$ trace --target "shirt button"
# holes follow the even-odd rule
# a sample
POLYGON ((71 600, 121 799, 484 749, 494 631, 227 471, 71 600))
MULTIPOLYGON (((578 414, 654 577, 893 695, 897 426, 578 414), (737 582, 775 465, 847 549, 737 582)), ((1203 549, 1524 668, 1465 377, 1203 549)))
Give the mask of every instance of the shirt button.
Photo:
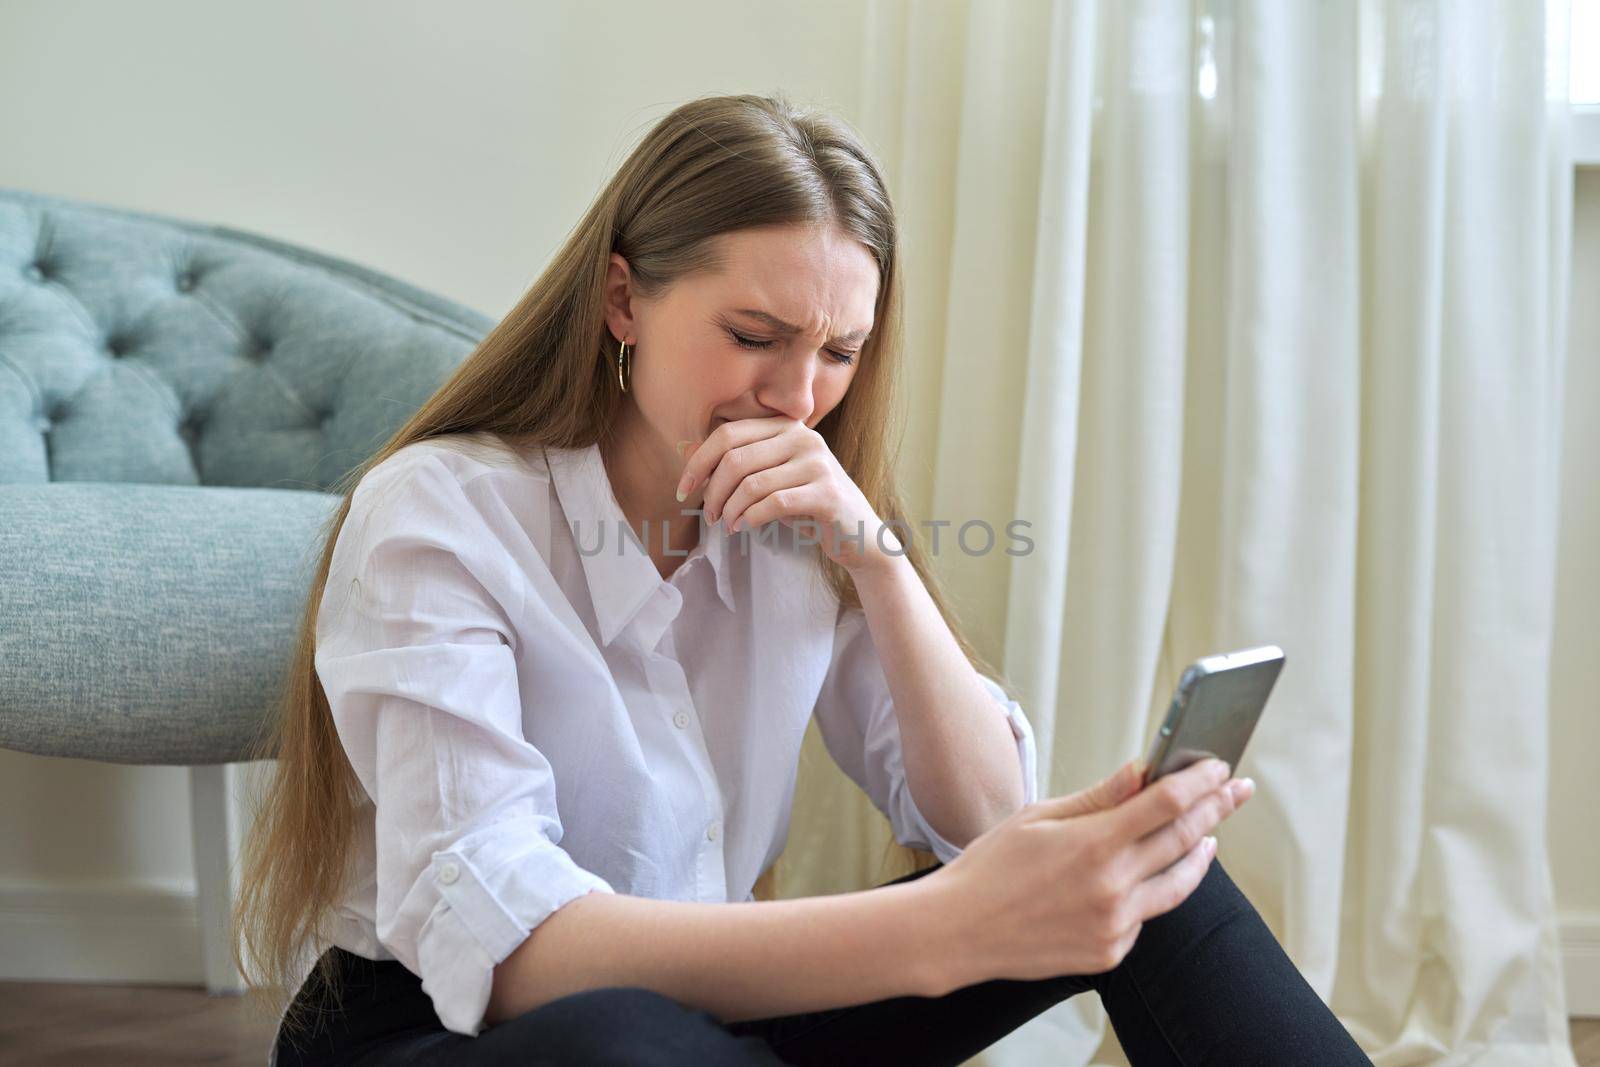
POLYGON ((680 728, 686 728, 689 723, 689 717, 686 712, 679 711, 674 717, 674 724, 680 728))
POLYGON ((441 866, 438 876, 440 881, 445 884, 452 884, 457 881, 460 873, 458 865, 453 862, 448 862, 441 866))
POLYGON ((717 840, 718 834, 718 828, 717 824, 713 824, 707 829, 706 833, 707 839, 713 842, 717 840))

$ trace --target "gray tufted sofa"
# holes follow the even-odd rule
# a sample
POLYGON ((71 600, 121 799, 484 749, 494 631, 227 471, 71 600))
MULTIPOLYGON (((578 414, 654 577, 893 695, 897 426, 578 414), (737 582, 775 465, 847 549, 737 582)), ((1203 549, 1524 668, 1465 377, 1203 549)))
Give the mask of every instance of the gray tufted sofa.
POLYGON ((324 526, 341 499, 326 491, 389 438, 494 325, 489 317, 362 266, 243 231, 0 188, 0 747, 41 755, 190 767, 200 926, 207 989, 217 993, 241 988, 225 939, 237 821, 230 810, 228 762, 241 759, 278 693, 324 526))

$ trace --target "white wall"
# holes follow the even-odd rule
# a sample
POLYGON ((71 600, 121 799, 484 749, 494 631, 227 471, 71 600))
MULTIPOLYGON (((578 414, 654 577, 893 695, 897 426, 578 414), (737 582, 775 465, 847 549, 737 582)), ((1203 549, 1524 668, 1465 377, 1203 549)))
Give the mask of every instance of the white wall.
POLYGON ((862 56, 862 4, 848 0, 788 4, 711 0, 667 4, 481 0, 446 4, 287 0, 252 5, 158 0, 63 3, 22 0, 0 10, 0 183, 236 225, 352 257, 498 316, 520 295, 635 139, 672 106, 700 93, 782 90, 850 117, 857 111, 862 56))
MULTIPOLYGON (((1554 707, 1551 726, 1550 846, 1557 903, 1566 925, 1569 963, 1576 962, 1591 976, 1587 989, 1600 991, 1600 834, 1595 831, 1595 812, 1600 809, 1600 582, 1600 420, 1595 417, 1600 408, 1600 167, 1580 170, 1575 191, 1570 333, 1563 429, 1562 509, 1556 599, 1556 639, 1552 659, 1551 698, 1554 707)), ((1594 1000, 1587 1010, 1600 1015, 1600 1000, 1594 1000)))

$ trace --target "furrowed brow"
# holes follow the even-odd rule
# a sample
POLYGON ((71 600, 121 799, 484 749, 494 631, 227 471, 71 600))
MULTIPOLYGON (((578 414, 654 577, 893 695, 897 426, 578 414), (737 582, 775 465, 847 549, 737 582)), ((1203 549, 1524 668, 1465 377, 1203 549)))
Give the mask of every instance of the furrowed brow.
MULTIPOLYGON (((757 309, 737 309, 735 313, 755 319, 776 332, 790 336, 802 333, 802 328, 787 322, 767 312, 757 309)), ((870 333, 870 329, 854 331, 832 338, 829 343, 858 343, 866 338, 870 333)))

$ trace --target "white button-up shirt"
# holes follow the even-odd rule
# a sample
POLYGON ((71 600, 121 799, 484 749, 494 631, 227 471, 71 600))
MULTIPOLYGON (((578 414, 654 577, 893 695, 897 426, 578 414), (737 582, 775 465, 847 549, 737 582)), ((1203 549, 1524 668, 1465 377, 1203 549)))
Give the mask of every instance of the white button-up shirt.
MULTIPOLYGON (((315 665, 341 742, 365 791, 347 895, 335 911, 332 942, 369 959, 397 959, 417 975, 447 1030, 475 1036, 482 1028, 494 970, 553 910, 589 891, 708 903, 750 900, 754 882, 784 849, 803 736, 813 715, 832 758, 888 818, 898 842, 930 849, 946 863, 962 852, 927 823, 907 786, 892 699, 861 608, 844 611, 812 561, 816 550, 781 522, 730 536, 720 525, 702 524, 700 541, 666 579, 629 531, 597 449, 514 449, 494 435, 472 432, 413 442, 370 470, 356 486, 317 614, 315 665)), ((984 677, 1016 741, 1027 803, 1037 799, 1034 736, 1021 708, 984 677)))

